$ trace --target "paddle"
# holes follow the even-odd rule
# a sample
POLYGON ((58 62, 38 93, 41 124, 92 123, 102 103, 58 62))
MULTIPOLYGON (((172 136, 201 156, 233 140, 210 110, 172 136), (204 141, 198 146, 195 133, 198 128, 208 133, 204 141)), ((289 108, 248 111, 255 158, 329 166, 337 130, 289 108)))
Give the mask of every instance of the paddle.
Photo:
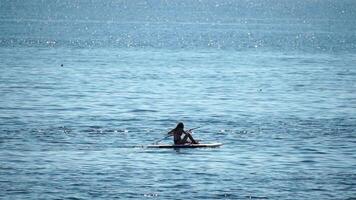
POLYGON ((202 127, 203 126, 198 126, 200 127, 196 127, 188 130, 187 132, 190 132, 196 129, 198 129, 202 127))
POLYGON ((156 141, 156 142, 153 143, 156 144, 157 144, 161 141, 171 136, 172 135, 169 135, 165 136, 165 137, 161 139, 156 141))
MULTIPOLYGON (((161 139, 156 141, 156 142, 153 143, 156 144, 161 141, 171 136, 172 135, 166 135, 165 137, 161 139)), ((187 132, 190 132, 194 130, 202 127, 203 126, 198 126, 200 127, 196 127, 188 130, 187 132)))

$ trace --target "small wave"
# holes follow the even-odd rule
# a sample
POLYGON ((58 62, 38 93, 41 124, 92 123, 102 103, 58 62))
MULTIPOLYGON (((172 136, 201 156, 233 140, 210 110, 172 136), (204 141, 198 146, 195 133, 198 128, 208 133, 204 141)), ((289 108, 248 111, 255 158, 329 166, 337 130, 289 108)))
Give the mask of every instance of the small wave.
POLYGON ((129 112, 137 113, 150 112, 159 112, 157 110, 145 109, 134 109, 129 112))

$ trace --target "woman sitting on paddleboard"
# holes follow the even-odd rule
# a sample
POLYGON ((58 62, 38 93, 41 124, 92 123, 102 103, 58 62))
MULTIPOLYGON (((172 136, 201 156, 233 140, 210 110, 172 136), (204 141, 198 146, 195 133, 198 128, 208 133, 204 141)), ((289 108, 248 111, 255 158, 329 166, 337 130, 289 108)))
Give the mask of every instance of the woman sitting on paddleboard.
POLYGON ((174 143, 175 144, 185 144, 187 143, 198 144, 198 142, 194 140, 190 132, 191 131, 184 131, 184 125, 181 121, 180 123, 178 123, 176 127, 169 132, 167 133, 173 135, 174 143), (189 142, 188 143, 188 138, 191 141, 189 142), (184 134, 184 136, 182 139, 182 135, 184 134))

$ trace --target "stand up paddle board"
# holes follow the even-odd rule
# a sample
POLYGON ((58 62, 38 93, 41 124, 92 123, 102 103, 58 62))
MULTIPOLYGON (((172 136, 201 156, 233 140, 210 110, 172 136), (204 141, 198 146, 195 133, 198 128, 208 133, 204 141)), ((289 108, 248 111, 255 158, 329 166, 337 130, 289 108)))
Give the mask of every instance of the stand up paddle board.
POLYGON ((217 143, 199 144, 191 144, 187 143, 189 144, 182 144, 178 145, 170 144, 162 144, 148 145, 147 148, 212 148, 219 147, 223 145, 222 143, 217 143))

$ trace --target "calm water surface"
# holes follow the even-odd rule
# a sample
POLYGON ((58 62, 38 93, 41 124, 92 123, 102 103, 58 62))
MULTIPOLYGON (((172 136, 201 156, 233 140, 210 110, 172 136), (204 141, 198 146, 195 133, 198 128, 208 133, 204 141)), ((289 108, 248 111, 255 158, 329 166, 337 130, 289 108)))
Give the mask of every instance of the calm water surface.
MULTIPOLYGON (((262 9, 264 5, 252 0, 250 6, 237 2, 222 1, 220 5, 208 0, 201 8, 188 2, 167 4, 156 2, 159 8, 155 10, 149 4, 117 2, 102 3, 85 1, 75 2, 5 1, 0 4, 0 61, 0 199, 352 199, 356 198, 356 116, 356 38, 352 10, 354 3, 346 1, 323 4, 329 15, 319 10, 312 12, 304 9, 308 2, 295 3, 287 2, 286 6, 295 8, 293 16, 278 16, 282 14, 254 13, 249 16, 241 16, 229 8, 262 9), (183 121, 187 128, 203 126, 192 134, 203 142, 223 142, 223 147, 211 149, 149 149, 142 147, 162 138, 179 121, 183 121), (342 15, 331 8, 345 10, 342 15), (300 17, 303 13, 309 13, 304 20, 300 17), (133 15, 139 9, 142 15, 133 15), (122 12, 114 12, 122 6, 122 12), (83 12, 78 12, 78 8, 85 8, 83 12)), ((274 9, 282 9, 278 3, 274 9)))

